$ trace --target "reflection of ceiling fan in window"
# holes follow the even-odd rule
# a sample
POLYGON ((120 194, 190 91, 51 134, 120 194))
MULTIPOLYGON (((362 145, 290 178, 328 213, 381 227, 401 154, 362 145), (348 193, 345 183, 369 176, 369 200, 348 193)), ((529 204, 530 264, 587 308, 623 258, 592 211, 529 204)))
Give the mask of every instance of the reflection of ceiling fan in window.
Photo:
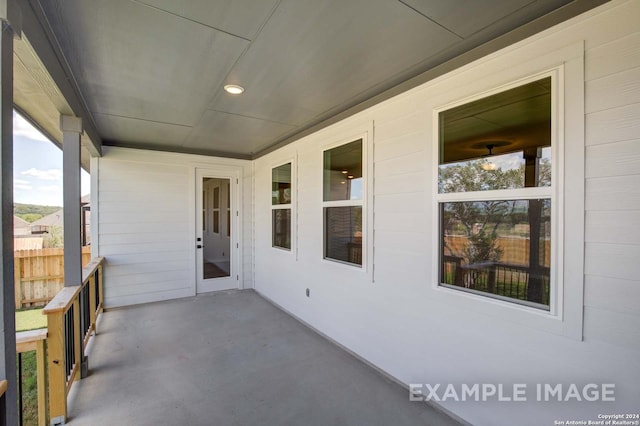
MULTIPOLYGON (((513 144, 508 141, 502 141, 498 140, 496 141, 487 141, 474 144, 471 148, 477 149, 488 150, 488 153, 483 154, 482 157, 491 157, 495 154, 493 152, 494 148, 504 147, 513 144)), ((482 164, 482 169, 486 171, 490 171, 497 170, 498 167, 496 163, 492 161, 482 164)))

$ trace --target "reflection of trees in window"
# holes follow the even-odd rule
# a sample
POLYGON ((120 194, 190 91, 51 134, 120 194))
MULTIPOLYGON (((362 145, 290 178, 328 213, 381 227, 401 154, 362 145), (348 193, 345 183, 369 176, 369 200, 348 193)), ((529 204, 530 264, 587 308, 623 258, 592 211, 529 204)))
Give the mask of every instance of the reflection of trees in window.
POLYGON ((533 303, 537 307, 548 309, 550 288, 551 186, 552 180, 551 153, 552 133, 551 98, 552 78, 548 77, 442 111, 438 113, 439 131, 438 203, 440 208, 441 244, 441 267, 440 282, 469 289, 533 303))

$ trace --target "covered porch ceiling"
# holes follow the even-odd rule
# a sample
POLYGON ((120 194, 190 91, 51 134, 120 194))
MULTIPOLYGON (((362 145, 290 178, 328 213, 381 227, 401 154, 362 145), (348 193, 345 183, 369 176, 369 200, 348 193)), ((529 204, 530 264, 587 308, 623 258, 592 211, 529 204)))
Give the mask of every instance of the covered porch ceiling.
POLYGON ((60 144, 59 113, 82 116, 85 126, 85 167, 90 152, 98 153, 102 144, 108 145, 253 159, 358 111, 603 3, 599 0, 347 0, 331 1, 255 0, 122 0, 100 1, 68 0, 25 0, 21 2, 24 36, 15 44, 15 106, 60 144), (222 90, 225 84, 237 84, 245 88, 243 95, 231 95, 222 90))

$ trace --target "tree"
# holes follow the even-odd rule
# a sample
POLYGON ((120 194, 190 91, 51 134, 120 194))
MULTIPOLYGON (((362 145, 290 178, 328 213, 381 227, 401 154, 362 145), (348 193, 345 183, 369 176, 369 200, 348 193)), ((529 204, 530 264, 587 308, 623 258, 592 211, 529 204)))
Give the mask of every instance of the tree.
POLYGON ((34 213, 20 213, 15 216, 19 217, 27 222, 32 223, 42 218, 43 216, 42 214, 34 213))
POLYGON ((64 248, 64 238, 63 227, 59 226, 50 226, 46 235, 43 242, 44 248, 64 248))
MULTIPOLYGON (((444 230, 451 229, 454 223, 461 224, 470 244, 463 250, 463 255, 469 264, 484 262, 498 262, 502 256, 503 250, 497 246, 498 228, 506 218, 511 218, 516 208, 516 201, 496 200, 478 201, 445 203, 442 218, 444 230)), ((483 158, 462 163, 441 167, 439 175, 439 189, 441 193, 479 191, 493 189, 505 189, 520 188, 524 186, 524 165, 518 168, 505 170, 493 167, 487 158, 483 158)), ((443 244, 450 252, 454 252, 448 247, 446 237, 443 244)))

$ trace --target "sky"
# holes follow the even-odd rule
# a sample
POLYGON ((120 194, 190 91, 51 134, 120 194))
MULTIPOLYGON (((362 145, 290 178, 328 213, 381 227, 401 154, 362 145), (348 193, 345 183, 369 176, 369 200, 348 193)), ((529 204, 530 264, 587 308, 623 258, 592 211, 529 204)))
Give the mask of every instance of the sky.
MULTIPOLYGON (((14 111, 13 116, 14 162, 14 202, 19 203, 58 206, 63 206, 62 179, 62 151, 37 130, 27 121, 14 111)), ((90 190, 90 175, 82 169, 81 174, 81 194, 88 194, 90 190)))

